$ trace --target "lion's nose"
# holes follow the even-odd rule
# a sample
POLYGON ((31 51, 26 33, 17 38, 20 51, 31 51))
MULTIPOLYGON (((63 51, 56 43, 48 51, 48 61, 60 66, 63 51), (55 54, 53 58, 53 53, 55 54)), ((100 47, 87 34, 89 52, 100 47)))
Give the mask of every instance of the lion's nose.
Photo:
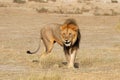
POLYGON ((65 40, 65 43, 68 44, 71 42, 69 40, 65 40))
POLYGON ((65 40, 65 42, 68 42, 68 40, 65 40))

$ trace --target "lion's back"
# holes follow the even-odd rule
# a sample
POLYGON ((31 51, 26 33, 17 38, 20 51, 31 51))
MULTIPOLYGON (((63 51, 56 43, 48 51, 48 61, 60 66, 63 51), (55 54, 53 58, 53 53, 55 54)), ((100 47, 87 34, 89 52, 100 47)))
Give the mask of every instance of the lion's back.
POLYGON ((55 41, 56 40, 62 41, 60 39, 60 26, 62 25, 55 23, 50 23, 52 24, 48 24, 46 25, 41 28, 41 33, 42 39, 44 37, 48 37, 53 39, 53 37, 55 41))

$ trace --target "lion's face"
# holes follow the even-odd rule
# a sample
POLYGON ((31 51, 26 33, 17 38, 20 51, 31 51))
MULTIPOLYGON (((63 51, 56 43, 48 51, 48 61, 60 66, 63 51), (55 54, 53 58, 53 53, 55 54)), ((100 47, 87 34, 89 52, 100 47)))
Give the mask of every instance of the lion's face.
POLYGON ((76 31, 78 31, 78 27, 77 27, 73 25, 68 25, 70 26, 62 26, 61 29, 61 37, 63 44, 67 47, 68 47, 74 44, 77 39, 78 32, 76 31))

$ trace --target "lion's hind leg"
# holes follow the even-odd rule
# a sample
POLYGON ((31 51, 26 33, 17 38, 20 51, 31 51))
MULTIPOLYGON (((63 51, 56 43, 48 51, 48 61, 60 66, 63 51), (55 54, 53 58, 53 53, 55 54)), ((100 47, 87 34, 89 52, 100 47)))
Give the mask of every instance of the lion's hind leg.
POLYGON ((51 40, 44 39, 43 42, 45 46, 45 52, 40 56, 45 56, 50 53, 53 47, 54 42, 55 41, 51 40))
POLYGON ((43 41, 43 42, 45 46, 45 51, 39 56, 42 57, 43 57, 43 58, 47 56, 51 51, 53 47, 53 43, 51 42, 43 41))

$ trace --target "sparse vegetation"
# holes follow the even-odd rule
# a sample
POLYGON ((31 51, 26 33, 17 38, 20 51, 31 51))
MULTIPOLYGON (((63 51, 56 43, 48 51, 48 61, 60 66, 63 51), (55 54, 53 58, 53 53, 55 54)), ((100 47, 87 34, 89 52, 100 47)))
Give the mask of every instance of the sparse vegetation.
POLYGON ((28 2, 25 0, 13 0, 14 3, 29 3, 26 5, 27 4, 21 5, 20 5, 5 3, 4 4, 0 3, 0 7, 7 7, 5 6, 10 7, 8 6, 13 7, 13 6, 16 7, 33 8, 31 9, 35 10, 39 13, 51 13, 66 14, 79 14, 83 15, 81 14, 85 15, 87 13, 91 15, 100 16, 113 16, 120 15, 120 6, 117 4, 113 4, 116 3, 117 0, 112 0, 110 6, 108 5, 110 4, 105 3, 107 4, 102 4, 101 3, 101 1, 99 4, 99 0, 98 2, 96 1, 98 5, 95 5, 97 4, 93 2, 95 1, 89 0, 77 0, 78 4, 75 4, 75 6, 73 1, 73 4, 67 4, 67 6, 64 4, 58 3, 61 1, 57 0, 59 1, 55 0, 28 0, 28 2), (54 3, 50 3, 49 5, 49 2, 56 2, 54 3), (101 4, 101 5, 101 6, 99 5, 101 4), (103 7, 104 6, 106 7, 103 7))

